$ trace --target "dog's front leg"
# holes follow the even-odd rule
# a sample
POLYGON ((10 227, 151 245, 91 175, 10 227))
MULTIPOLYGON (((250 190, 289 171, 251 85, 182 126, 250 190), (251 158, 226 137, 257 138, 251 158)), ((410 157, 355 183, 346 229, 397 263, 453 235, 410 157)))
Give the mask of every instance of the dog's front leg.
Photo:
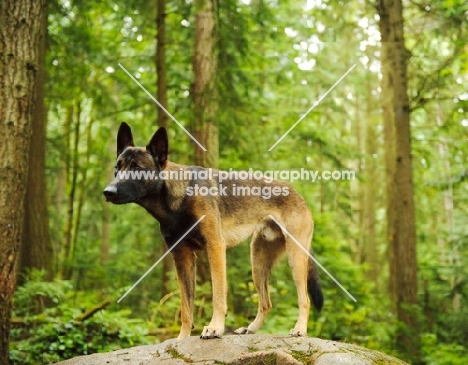
POLYGON ((181 246, 174 250, 173 254, 177 275, 178 282, 180 290, 181 304, 181 329, 178 338, 179 339, 190 336, 193 325, 193 313, 196 276, 196 256, 194 252, 188 248, 181 246))
POLYGON ((203 339, 217 338, 221 337, 224 331, 224 324, 227 311, 227 290, 226 267, 226 249, 223 241, 220 239, 214 242, 209 242, 206 247, 210 267, 212 283, 213 311, 213 315, 210 324, 204 327, 203 331, 200 337, 203 339))

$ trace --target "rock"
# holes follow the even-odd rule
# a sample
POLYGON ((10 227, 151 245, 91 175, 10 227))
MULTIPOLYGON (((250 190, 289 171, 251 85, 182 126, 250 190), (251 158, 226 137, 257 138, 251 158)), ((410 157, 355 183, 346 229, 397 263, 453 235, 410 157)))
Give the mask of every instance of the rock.
POLYGON ((220 364, 233 365, 239 365, 243 364, 256 365, 274 364, 279 365, 299 365, 303 364, 318 365, 391 365, 408 365, 407 363, 380 352, 349 344, 312 338, 266 335, 231 335, 220 339, 202 340, 197 337, 190 337, 180 341, 172 339, 156 345, 142 346, 111 352, 78 357, 57 363, 61 365, 181 365, 190 364, 199 365, 203 364, 210 365, 220 364))

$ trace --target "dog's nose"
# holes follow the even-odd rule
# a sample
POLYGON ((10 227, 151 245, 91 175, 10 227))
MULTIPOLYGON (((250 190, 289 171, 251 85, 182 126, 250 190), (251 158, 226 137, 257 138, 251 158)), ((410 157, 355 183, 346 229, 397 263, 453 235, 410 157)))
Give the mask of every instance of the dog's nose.
POLYGON ((105 196, 107 201, 111 201, 117 194, 117 188, 114 186, 107 186, 103 192, 103 193, 105 196))

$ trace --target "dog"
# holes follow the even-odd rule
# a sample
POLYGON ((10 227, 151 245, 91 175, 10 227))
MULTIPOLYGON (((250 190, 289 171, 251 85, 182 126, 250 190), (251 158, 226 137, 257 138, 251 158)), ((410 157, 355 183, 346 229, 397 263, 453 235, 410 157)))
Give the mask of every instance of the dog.
POLYGON ((117 161, 114 172, 115 178, 103 191, 107 201, 116 204, 136 203, 144 208, 159 222, 161 234, 174 259, 181 300, 181 327, 178 339, 189 337, 193 328, 193 316, 196 275, 196 251, 205 249, 208 258, 212 282, 213 314, 210 322, 201 333, 201 339, 219 338, 223 335, 227 304, 226 250, 251 237, 251 258, 253 281, 258 292, 258 312, 253 322, 236 330, 235 334, 253 334, 260 328, 272 306, 269 295, 268 282, 272 268, 282 253, 286 251, 297 290, 299 311, 298 320, 290 332, 290 336, 306 336, 310 307, 309 293, 315 308, 320 311, 323 305, 323 296, 316 266, 313 261, 304 251, 310 252, 314 226, 312 216, 304 199, 286 182, 261 178, 245 178, 246 172, 241 176, 228 176, 227 172, 198 167, 177 164, 168 160, 168 139, 166 130, 162 127, 157 130, 146 147, 135 147, 131 129, 126 123, 122 121, 117 136, 117 161), (151 178, 141 178, 141 173, 152 173, 151 178))

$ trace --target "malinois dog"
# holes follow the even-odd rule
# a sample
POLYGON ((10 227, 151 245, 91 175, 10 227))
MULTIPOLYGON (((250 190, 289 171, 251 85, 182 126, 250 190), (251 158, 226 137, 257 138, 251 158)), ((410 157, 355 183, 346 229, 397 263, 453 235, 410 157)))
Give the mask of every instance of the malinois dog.
POLYGON ((146 147, 135 147, 130 127, 125 123, 121 123, 117 137, 117 162, 115 168, 115 178, 103 191, 107 201, 117 204, 135 203, 146 209, 160 224, 160 229, 163 239, 173 255, 181 297, 181 327, 179 339, 189 336, 193 327, 193 316, 196 275, 196 250, 206 250, 208 258, 212 281, 213 315, 209 325, 205 326, 201 334, 202 339, 217 338, 223 334, 227 303, 226 250, 251 237, 251 259, 253 280, 259 295, 257 316, 252 323, 235 331, 236 334, 253 334, 260 328, 272 306, 269 295, 268 282, 272 268, 282 252, 286 251, 298 294, 299 316, 294 328, 289 333, 293 336, 306 336, 310 306, 309 293, 315 307, 319 312, 324 302, 317 270, 314 263, 303 250, 310 251, 313 232, 313 218, 304 200, 287 182, 262 179, 247 179, 240 176, 226 177, 226 172, 194 166, 179 165, 168 160, 168 140, 165 128, 159 128, 146 147), (153 172, 152 178, 142 178, 137 172, 153 172), (187 233, 202 216, 206 216, 191 231, 187 233))

